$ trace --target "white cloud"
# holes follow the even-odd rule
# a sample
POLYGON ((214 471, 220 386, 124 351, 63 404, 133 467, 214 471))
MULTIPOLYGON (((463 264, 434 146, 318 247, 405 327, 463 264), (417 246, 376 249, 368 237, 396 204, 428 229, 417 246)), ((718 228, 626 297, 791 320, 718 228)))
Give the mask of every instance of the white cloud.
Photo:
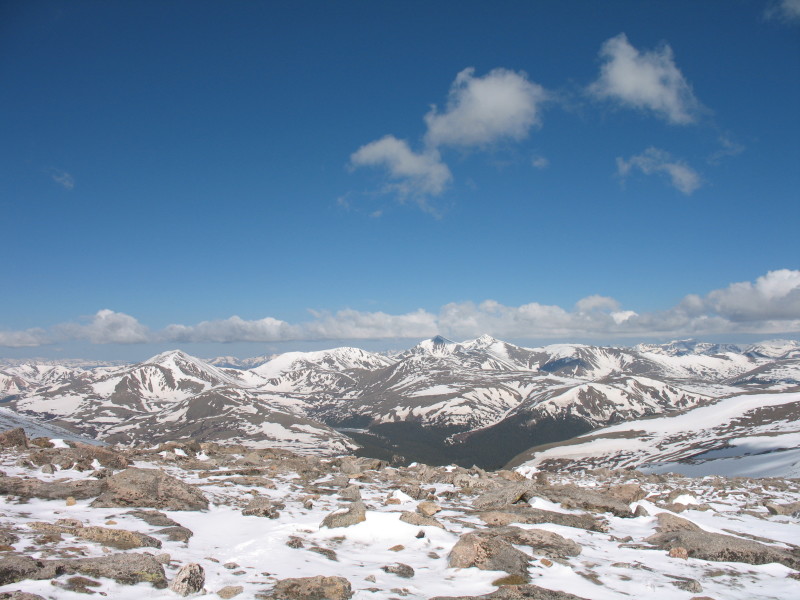
POLYGON ((539 155, 532 157, 531 162, 532 166, 538 169, 545 169, 550 166, 550 161, 546 157, 539 155))
POLYGON ((708 157, 708 162, 711 164, 719 164, 723 158, 731 157, 739 155, 745 150, 745 146, 733 140, 728 135, 721 135, 719 139, 720 148, 708 157))
POLYGON ((269 317, 256 320, 245 320, 236 315, 227 319, 212 321, 204 321, 194 326, 176 325, 170 325, 158 336, 165 340, 179 342, 271 342, 297 339, 295 328, 283 321, 269 317))
POLYGON ((73 340, 77 339, 86 340, 98 344, 116 343, 121 344, 141 343, 150 341, 150 333, 147 327, 138 322, 136 318, 126 314, 104 309, 97 312, 87 324, 69 323, 59 325, 55 328, 59 338, 66 340, 73 340))
POLYGON ((706 305, 716 313, 735 322, 765 320, 800 319, 800 271, 784 269, 770 272, 756 279, 755 283, 747 282, 734 283, 724 289, 713 291, 706 298, 706 305))
POLYGON ((673 308, 643 314, 623 307, 612 297, 593 295, 580 299, 572 310, 534 302, 509 307, 496 301, 450 303, 433 312, 422 309, 397 315, 380 312, 364 312, 350 309, 333 312, 311 311, 310 321, 293 324, 270 317, 249 321, 236 316, 223 320, 205 321, 193 326, 171 325, 160 331, 152 332, 130 315, 102 309, 86 324, 69 323, 55 326, 50 332, 40 329, 0 332, 0 347, 33 347, 57 341, 88 340, 95 344, 162 342, 269 342, 406 338, 419 339, 441 334, 454 339, 472 338, 487 333, 504 339, 547 338, 567 341, 577 338, 631 337, 725 334, 780 334, 800 331, 800 270, 781 269, 769 272, 752 282, 738 282, 703 295, 689 294, 673 308))
POLYGON ((650 147, 641 154, 633 156, 627 161, 620 157, 616 158, 618 175, 624 180, 634 167, 646 175, 659 174, 667 176, 674 187, 686 195, 690 195, 701 186, 702 181, 698 173, 681 160, 673 159, 669 153, 656 148, 650 147))
POLYGON ((700 105, 687 81, 675 64, 672 49, 665 45, 656 50, 642 53, 630 44, 625 34, 621 33, 605 42, 601 48, 600 55, 603 61, 599 78, 589 88, 589 92, 598 98, 615 100, 626 106, 652 111, 672 123, 685 124, 694 122, 700 109, 700 105))
POLYGON ((45 330, 40 328, 32 328, 27 330, 17 331, 0 331, 0 347, 20 348, 23 347, 35 347, 47 344, 52 342, 45 330))
POLYGON ((449 168, 442 161, 437 150, 428 150, 423 153, 416 153, 410 149, 406 141, 398 139, 391 135, 387 135, 360 148, 350 156, 351 165, 355 167, 369 166, 386 168, 391 179, 397 182, 392 187, 403 195, 432 196, 440 195, 452 178, 449 168))
POLYGON ((786 22, 800 22, 800 0, 778 0, 772 2, 767 8, 765 13, 767 18, 779 20, 786 22))
POLYGON ((472 147, 489 145, 504 139, 520 140, 526 138, 530 128, 540 122, 539 105, 548 98, 543 87, 529 81, 524 73, 519 73, 498 67, 482 77, 474 77, 474 68, 467 68, 460 72, 451 86, 445 111, 439 112, 435 105, 424 117, 428 129, 425 138, 429 147, 449 146, 472 147))
POLYGON ((435 315, 421 309, 407 314, 393 315, 381 312, 362 312, 348 309, 332 313, 312 311, 315 320, 301 325, 305 339, 374 339, 397 338, 421 338, 435 336, 438 332, 435 315))
MULTIPOLYGON (((452 179, 451 171, 441 158, 440 148, 447 146, 464 148, 485 147, 507 139, 520 140, 527 137, 531 128, 540 124, 540 107, 548 98, 547 92, 540 86, 528 80, 525 74, 497 67, 482 77, 475 77, 473 67, 460 72, 451 86, 446 106, 441 113, 434 104, 424 118, 427 128, 424 138, 425 150, 418 152, 412 150, 408 142, 389 135, 364 145, 350 156, 350 167, 383 167, 392 183, 386 188, 404 197, 413 197, 424 210, 435 213, 426 201, 427 197, 442 195, 452 179)), ((538 169, 548 165, 547 158, 539 157, 532 162, 538 169)))
POLYGON ((46 170, 53 181, 57 183, 67 190, 73 190, 75 183, 73 176, 67 172, 60 169, 52 168, 46 170))

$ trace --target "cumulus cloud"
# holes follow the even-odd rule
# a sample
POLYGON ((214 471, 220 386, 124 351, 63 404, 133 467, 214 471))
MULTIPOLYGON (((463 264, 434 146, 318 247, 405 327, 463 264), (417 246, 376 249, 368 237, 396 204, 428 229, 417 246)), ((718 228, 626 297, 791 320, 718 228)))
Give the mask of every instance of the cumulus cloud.
POLYGON ((777 0, 770 3, 766 10, 766 18, 778 20, 790 23, 796 23, 800 22, 800 0, 777 0))
POLYGON ((747 282, 734 283, 726 288, 709 293, 706 299, 707 306, 716 313, 734 322, 793 319, 800 318, 800 271, 784 269, 770 272, 756 279, 755 283, 747 282))
POLYGON ((389 177, 396 183, 392 186, 403 195, 440 195, 452 178, 449 168, 442 162, 438 150, 428 150, 422 153, 417 153, 411 150, 407 142, 388 135, 363 146, 351 155, 350 162, 353 167, 383 167, 387 170, 389 177))
POLYGON ((427 126, 426 141, 430 147, 449 146, 468 147, 485 146, 504 139, 520 140, 526 138, 530 128, 540 122, 539 105, 548 98, 544 88, 528 80, 525 74, 499 68, 494 69, 482 77, 475 77, 475 68, 467 68, 460 72, 451 86, 446 107, 441 113, 434 105, 424 118, 427 126))
POLYGON ((97 344, 159 342, 268 342, 408 338, 427 338, 438 334, 455 339, 466 339, 487 333, 504 339, 549 338, 567 341, 577 338, 631 337, 727 334, 780 334, 800 331, 800 270, 781 269, 769 272, 753 281, 738 282, 702 295, 690 294, 668 310, 641 313, 623 308, 617 300, 608 296, 592 295, 578 300, 572 309, 532 302, 516 306, 508 306, 495 301, 449 303, 434 312, 422 309, 399 315, 351 310, 332 312, 310 311, 311 320, 294 324, 270 317, 249 321, 236 316, 222 320, 201 322, 196 325, 171 325, 160 331, 151 331, 132 316, 102 309, 85 324, 68 323, 54 327, 51 332, 41 329, 0 332, 0 347, 31 347, 59 341, 87 340, 97 344))
MULTIPOLYGON (((350 156, 350 167, 377 167, 385 169, 390 182, 386 189, 397 193, 402 197, 414 197, 423 209, 430 210, 424 198, 441 195, 452 180, 451 171, 442 158, 440 150, 444 147, 483 148, 504 140, 520 140, 527 137, 531 128, 540 124, 541 105, 548 99, 548 94, 541 86, 528 80, 526 74, 498 68, 481 77, 476 77, 473 67, 460 71, 451 86, 445 107, 441 111, 434 105, 424 117, 426 132, 424 136, 424 148, 420 151, 413 150, 407 141, 388 135, 362 146, 350 156)), ((533 163, 538 169, 547 166, 546 159, 540 158, 533 163)))
POLYGON ((627 161, 620 157, 616 158, 618 175, 624 180, 630 173, 634 167, 646 175, 659 174, 666 176, 670 181, 671 185, 686 195, 690 195, 701 186, 702 181, 698 173, 683 161, 672 158, 670 154, 658 148, 650 147, 640 154, 633 156, 627 161))
POLYGON ((67 190, 72 190, 75 185, 74 177, 69 173, 60 169, 51 168, 46 171, 50 176, 52 180, 67 190))
POLYGON ((256 320, 245 320, 236 315, 227 319, 211 321, 204 321, 194 326, 176 325, 170 325, 158 336, 166 341, 183 342, 215 342, 219 343, 236 342, 273 342, 297 339, 296 334, 293 327, 284 321, 268 317, 256 320))
POLYGON ((50 343, 50 338, 45 330, 40 328, 32 328, 27 330, 15 331, 0 331, 0 347, 20 348, 25 347, 35 347, 50 343))
POLYGON ((66 323, 55 327, 58 338, 66 340, 86 340, 98 344, 107 344, 111 343, 124 344, 142 343, 150 341, 151 337, 147 327, 139 323, 137 319, 129 315, 103 308, 90 318, 89 323, 66 323))
POLYGON ((438 331, 435 315, 420 309, 407 314, 393 315, 381 312, 364 312, 353 310, 343 310, 333 313, 312 311, 315 320, 301 326, 307 339, 376 339, 399 338, 421 338, 435 336, 438 331))
POLYGON ((655 50, 642 53, 630 44, 625 34, 621 33, 605 42, 601 48, 600 55, 603 61, 599 78, 589 86, 589 92, 597 98, 614 100, 625 106, 650 111, 672 123, 679 124, 688 124, 694 122, 700 109, 700 104, 694 95, 691 87, 675 64, 672 49, 666 44, 655 50))

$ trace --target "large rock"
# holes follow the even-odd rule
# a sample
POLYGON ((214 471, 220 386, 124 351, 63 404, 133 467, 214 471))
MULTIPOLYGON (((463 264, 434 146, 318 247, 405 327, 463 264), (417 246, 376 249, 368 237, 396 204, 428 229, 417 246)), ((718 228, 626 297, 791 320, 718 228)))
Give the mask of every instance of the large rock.
POLYGON ((106 489, 92 504, 93 507, 148 507, 172 510, 203 510, 208 508, 208 501, 199 490, 159 470, 152 469, 128 468, 105 479, 106 489))
POLYGON ((346 578, 331 576, 316 576, 314 577, 292 578, 279 580, 272 591, 272 597, 276 600, 349 600, 353 595, 350 582, 346 578))
POLYGON ((684 530, 687 531, 703 531, 700 527, 693 522, 681 517, 679 517, 670 513, 663 512, 657 514, 656 517, 658 524, 656 528, 658 532, 664 533, 684 530))
POLYGON ((445 528, 443 524, 433 517, 427 517, 415 512, 405 511, 401 513, 400 520, 415 526, 431 526, 443 529, 445 528))
POLYGON ((78 499, 86 499, 98 496, 105 487, 105 482, 100 480, 88 479, 74 481, 54 482, 46 482, 36 479, 25 479, 18 477, 8 477, 0 476, 0 494, 18 496, 28 498, 55 499, 64 499, 71 497, 78 499))
POLYGON ((476 567, 482 570, 497 570, 520 576, 527 580, 528 576, 529 557, 502 539, 484 533, 472 532, 461 536, 452 549, 448 557, 449 566, 455 568, 465 568, 476 567))
POLYGON ((45 598, 39 595, 21 591, 19 590, 8 592, 4 592, 0 593, 0 600, 45 600, 45 598))
POLYGON ((19 427, 3 431, 0 435, 0 447, 8 447, 29 448, 28 439, 23 428, 19 427))
POLYGON ((80 523, 74 524, 54 524, 38 522, 33 522, 28 525, 35 530, 50 533, 66 533, 82 539, 96 542, 109 547, 124 550, 143 547, 161 548, 161 542, 155 538, 138 532, 121 529, 93 526, 84 526, 80 523))
POLYGON ((47 579, 56 577, 62 573, 64 569, 59 569, 55 561, 49 561, 18 555, 5 555, 0 557, 0 585, 5 585, 28 579, 47 579))
POLYGON ((559 503, 563 507, 569 509, 576 508, 585 510, 590 512, 609 513, 619 517, 634 517, 629 505, 610 495, 601 493, 570 484, 568 485, 544 487, 538 488, 537 493, 551 501, 559 503))
POLYGON ((539 529, 526 529, 510 526, 493 529, 486 530, 485 534, 494 537, 499 538, 514 545, 523 545, 531 547, 535 555, 546 556, 552 558, 565 558, 571 556, 578 556, 583 549, 579 544, 556 533, 539 529))
POLYGON ((603 518, 588 514, 572 514, 533 508, 529 506, 514 505, 505 507, 501 510, 480 513, 479 517, 489 526, 505 526, 512 523, 533 524, 550 523, 570 527, 600 532, 608 532, 608 522, 603 518))
POLYGON ((203 567, 196 563, 190 563, 183 565, 168 586, 170 590, 182 596, 187 596, 201 591, 205 583, 205 573, 203 567))
POLYGON ((429 600, 587 600, 586 598, 580 597, 563 591, 551 590, 530 584, 515 586, 503 586, 492 593, 480 596, 438 597, 432 598, 429 600))
POLYGON ((150 583, 157 588, 164 588, 167 584, 162 565, 151 555, 132 553, 120 553, 94 558, 58 560, 46 560, 36 559, 26 556, 8 556, 0 557, 0 586, 26 579, 42 580, 55 578, 63 574, 79 574, 94 578, 103 577, 113 579, 120 583, 131 585, 144 582, 150 583))
POLYGON ((659 533, 644 540, 661 549, 668 550, 675 548, 684 548, 687 552, 689 557, 712 561, 739 562, 756 565, 774 563, 778 563, 794 569, 800 569, 800 557, 786 550, 766 545, 755 541, 742 539, 732 536, 704 531, 695 531, 683 529, 681 530, 659 533))
POLYGON ((341 510, 331 513, 324 518, 321 527, 335 528, 340 527, 346 527, 351 526, 366 520, 366 508, 363 502, 358 501, 353 503, 345 510, 341 510))
POLYGON ((278 518, 280 515, 279 510, 286 506, 282 503, 274 503, 269 497, 259 496, 253 498, 242 511, 242 515, 247 516, 253 516, 266 517, 272 519, 278 518))
POLYGON ((510 505, 518 503, 526 503, 535 495, 534 491, 536 487, 532 482, 524 482, 522 483, 516 483, 506 484, 486 492, 476 498, 473 502, 473 507, 478 510, 488 510, 501 508, 510 505))

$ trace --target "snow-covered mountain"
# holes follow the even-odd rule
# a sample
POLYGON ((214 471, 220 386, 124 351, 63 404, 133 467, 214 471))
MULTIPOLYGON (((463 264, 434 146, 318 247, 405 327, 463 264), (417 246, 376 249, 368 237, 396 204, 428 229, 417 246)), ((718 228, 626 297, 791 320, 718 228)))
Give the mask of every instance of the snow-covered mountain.
POLYGON ((747 394, 730 397, 674 415, 642 420, 635 420, 596 430, 555 447, 535 447, 514 458, 509 464, 525 472, 542 469, 635 468, 651 472, 677 472, 690 475, 765 476, 800 477, 800 392, 787 393, 747 394))
POLYGON ((294 352, 239 362, 223 358, 205 361, 174 349, 137 364, 89 367, 0 361, 0 397, 9 409, 101 439, 129 442, 185 438, 234 440, 252 445, 296 443, 307 448, 342 448, 356 440, 366 452, 388 458, 395 454, 430 462, 454 462, 498 466, 532 445, 557 442, 599 428, 634 419, 669 414, 710 403, 715 399, 743 392, 764 391, 782 392, 800 388, 800 343, 789 341, 765 342, 744 347, 683 340, 661 345, 640 345, 633 348, 564 344, 525 348, 486 336, 460 343, 436 336, 392 357, 347 347, 315 352, 294 352))

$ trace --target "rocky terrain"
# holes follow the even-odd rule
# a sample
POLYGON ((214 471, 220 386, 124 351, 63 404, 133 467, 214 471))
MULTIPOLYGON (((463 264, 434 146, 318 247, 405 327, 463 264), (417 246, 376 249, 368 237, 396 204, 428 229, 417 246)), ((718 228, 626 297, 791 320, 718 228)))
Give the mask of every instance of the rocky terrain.
POLYGON ((363 600, 472 598, 565 600, 660 597, 682 599, 786 599, 800 596, 800 480, 684 476, 646 473, 630 469, 555 470, 493 471, 455 466, 397 465, 362 457, 297 454, 284 449, 187 441, 148 446, 98 446, 41 437, 31 440, 18 428, 0 436, 0 599, 33 600, 42 598, 79 599, 91 595, 120 599, 226 598, 363 600))
POLYGON ((349 347, 244 360, 223 357, 206 361, 178 351, 164 352, 141 363, 101 365, 66 360, 63 364, 0 360, 0 401, 11 411, 92 439, 115 443, 162 443, 183 438, 249 446, 310 450, 330 457, 350 451, 387 460, 399 455, 410 461, 498 468, 533 446, 559 442, 596 429, 646 417, 671 415, 733 395, 757 392, 782 393, 800 389, 800 343, 792 341, 763 342, 744 347, 687 341, 629 348, 563 344, 528 349, 486 336, 459 343, 436 337, 390 357, 349 347))

